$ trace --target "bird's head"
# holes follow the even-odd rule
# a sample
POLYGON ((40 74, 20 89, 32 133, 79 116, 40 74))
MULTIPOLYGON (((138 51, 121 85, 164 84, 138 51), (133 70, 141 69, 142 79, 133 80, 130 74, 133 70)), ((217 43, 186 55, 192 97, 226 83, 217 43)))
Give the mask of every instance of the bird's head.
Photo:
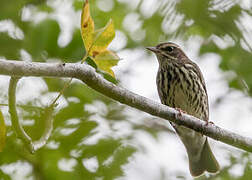
POLYGON ((173 63, 182 63, 188 59, 184 52, 181 49, 177 44, 171 42, 167 42, 165 43, 161 43, 154 47, 149 47, 145 48, 155 53, 158 59, 160 64, 173 63))

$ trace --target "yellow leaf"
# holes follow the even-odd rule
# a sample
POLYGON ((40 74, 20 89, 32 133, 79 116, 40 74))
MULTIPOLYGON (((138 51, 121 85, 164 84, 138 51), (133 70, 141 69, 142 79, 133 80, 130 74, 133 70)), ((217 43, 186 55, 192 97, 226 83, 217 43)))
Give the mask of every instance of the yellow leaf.
POLYGON ((106 49, 113 39, 114 39, 115 35, 114 24, 111 18, 105 27, 98 30, 94 32, 94 41, 91 48, 90 53, 90 55, 94 57, 95 55, 96 54, 106 50, 106 49))
POLYGON ((82 10, 81 21, 81 33, 85 48, 87 53, 89 52, 94 40, 93 38, 94 34, 94 22, 90 14, 90 12, 88 0, 86 0, 85 4, 84 5, 82 10))
POLYGON ((1 153, 3 149, 5 144, 6 132, 6 128, 3 115, 1 111, 0 112, 0 151, 1 153))
POLYGON ((86 54, 83 59, 82 62, 86 60, 88 56, 89 57, 93 59, 93 60, 96 64, 98 68, 108 73, 112 76, 114 77, 114 73, 111 68, 112 67, 116 65, 117 65, 119 58, 116 54, 111 51, 107 50, 108 45, 109 45, 114 38, 115 36, 115 31, 113 21, 110 19, 108 23, 107 23, 105 27, 95 31, 93 18, 91 18, 88 0, 86 0, 86 1, 83 7, 81 19, 81 31, 82 37, 86 50, 86 54))
POLYGON ((117 65, 118 61, 119 61, 119 57, 114 52, 107 50, 106 50, 102 52, 97 54, 94 59, 95 63, 97 64, 98 68, 108 73, 112 76, 115 77, 114 73, 111 68, 112 67, 116 65, 117 65))

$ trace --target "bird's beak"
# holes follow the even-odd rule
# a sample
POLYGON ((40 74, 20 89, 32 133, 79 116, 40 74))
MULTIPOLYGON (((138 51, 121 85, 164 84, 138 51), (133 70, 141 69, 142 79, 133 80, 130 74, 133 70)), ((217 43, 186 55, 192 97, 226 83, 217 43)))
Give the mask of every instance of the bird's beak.
POLYGON ((155 47, 147 47, 145 48, 155 53, 158 53, 159 51, 160 50, 155 47))

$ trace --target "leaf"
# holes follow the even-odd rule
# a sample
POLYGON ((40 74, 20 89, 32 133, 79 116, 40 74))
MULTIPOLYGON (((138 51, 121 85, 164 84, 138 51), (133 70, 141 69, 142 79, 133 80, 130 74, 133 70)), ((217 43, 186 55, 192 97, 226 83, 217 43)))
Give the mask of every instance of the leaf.
POLYGON ((87 64, 93 67, 93 68, 97 69, 97 65, 91 57, 87 57, 85 60, 87 64))
POLYGON ((107 73, 103 71, 98 71, 100 70, 96 71, 101 74, 103 77, 105 79, 110 82, 114 84, 118 84, 118 81, 115 79, 116 78, 107 73))
POLYGON ((94 39, 93 40, 94 30, 94 22, 90 14, 90 12, 88 0, 86 0, 86 1, 83 7, 81 18, 81 33, 82 37, 85 47, 86 51, 89 52, 91 46, 92 46, 94 39))
POLYGON ((105 27, 95 31, 94 36, 94 41, 90 51, 90 55, 95 57, 96 53, 104 51, 108 46, 114 38, 115 36, 114 24, 111 18, 105 27))
POLYGON ((3 115, 1 111, 0 112, 0 151, 1 153, 3 149, 5 144, 6 132, 6 128, 3 115))
POLYGON ((116 66, 119 60, 119 57, 114 52, 107 50, 104 51, 95 56, 94 60, 98 67, 100 69, 108 73, 112 76, 115 77, 114 73, 111 69, 111 67, 115 66, 115 64, 116 66))
MULTIPOLYGON (((91 63, 92 65, 92 60, 94 61, 99 69, 109 74, 113 77, 115 77, 114 73, 111 68, 113 66, 117 65, 119 58, 116 54, 111 51, 107 50, 108 45, 109 45, 114 38, 115 37, 115 33, 114 24, 111 18, 106 25, 106 26, 100 29, 96 30, 95 30, 94 26, 94 22, 92 18, 91 18, 88 0, 86 0, 82 10, 81 23, 81 31, 82 37, 86 50, 86 54, 82 61, 82 63, 85 61, 89 60, 90 61, 86 63, 91 63), (87 58, 90 57, 90 59, 87 58)), ((93 62, 93 67, 95 67, 94 64, 93 62)))

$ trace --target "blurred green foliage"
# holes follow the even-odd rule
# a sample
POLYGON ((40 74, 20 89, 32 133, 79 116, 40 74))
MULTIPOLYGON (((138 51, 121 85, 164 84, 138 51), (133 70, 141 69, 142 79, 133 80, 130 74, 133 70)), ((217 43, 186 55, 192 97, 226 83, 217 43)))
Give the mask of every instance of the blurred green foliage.
MULTIPOLYGON (((132 124, 127 121, 127 116, 124 111, 125 107, 116 105, 113 101, 97 93, 81 83, 74 82, 63 95, 68 103, 55 114, 54 131, 47 146, 32 155, 27 152, 20 141, 16 139, 15 135, 9 126, 5 149, 0 155, 0 166, 5 166, 9 164, 20 162, 27 162, 32 168, 27 178, 32 177, 36 179, 93 179, 97 178, 114 179, 124 175, 122 167, 127 164, 129 159, 137 149, 124 142, 132 136, 118 137, 112 135, 116 130, 112 128, 115 122, 125 122, 132 125, 136 129, 141 129, 155 136, 155 132, 150 128, 132 124), (98 129, 101 123, 95 119, 104 119, 112 133, 103 137, 92 143, 85 143, 87 139, 91 138, 99 133, 98 129), (106 114, 99 112, 93 113, 84 108, 88 105, 98 101, 102 102, 106 108, 106 114), (92 172, 83 165, 83 159, 94 158, 98 161, 98 168, 92 172), (75 164, 71 170, 65 171, 58 167, 62 159, 72 160, 75 164)), ((140 1, 135 7, 129 6, 127 2, 112 0, 113 8, 108 12, 98 9, 97 0, 91 0, 91 12, 97 28, 103 27, 109 19, 113 18, 116 29, 124 33, 127 39, 126 48, 133 49, 140 46, 154 45, 161 41, 177 38, 187 40, 191 37, 197 36, 203 39, 199 54, 215 53, 220 56, 220 68, 224 71, 232 71, 236 75, 232 78, 228 79, 230 87, 243 91, 245 82, 248 94, 252 96, 252 67, 251 42, 245 38, 249 33, 239 18, 246 16, 251 17, 252 11, 244 8, 240 4, 230 0, 223 1, 205 0, 170 1, 166 0, 159 1, 156 10, 148 15, 149 9, 141 10, 141 6, 144 1, 140 1), (141 24, 134 30, 130 30, 131 27, 125 27, 124 21, 130 14, 141 24), (224 47, 219 45, 215 37, 225 43, 227 38, 231 43, 224 47), (145 33, 141 40, 135 38, 139 32, 145 33), (170 24, 175 24, 175 30, 169 30, 170 24)), ((8 21, 13 23, 16 28, 8 31, 0 32, 0 56, 10 59, 21 59, 21 50, 27 51, 33 61, 45 62, 49 59, 57 59, 63 62, 80 62, 85 52, 79 29, 75 27, 70 41, 64 46, 59 45, 59 38, 62 31, 60 24, 52 14, 56 13, 57 8, 52 7, 52 1, 40 0, 21 0, 17 1, 1 0, 0 13, 0 21, 8 21), (30 9, 34 16, 42 12, 46 17, 41 20, 24 20, 24 8, 30 9), (17 35, 16 29, 20 29, 23 35, 17 35)), ((22 108, 21 116, 26 120, 34 120, 33 126, 25 125, 24 128, 33 139, 40 138, 44 124, 40 120, 44 110, 40 108, 22 108)), ((243 177, 234 178, 229 174, 229 170, 232 166, 225 168, 218 176, 202 177, 204 179, 230 179, 243 180, 252 178, 251 161, 247 162, 243 177)), ((64 80, 44 78, 50 92, 58 92, 63 88, 64 80)), ((81 10, 84 1, 78 0, 72 0, 72 9, 77 12, 81 10)), ((0 169, 0 179, 11 179, 9 174, 0 169)), ((100 112, 104 109, 93 104, 100 112)), ((32 100, 25 105, 34 105, 32 100)), ((248 156, 242 156, 241 159, 248 159, 248 156)), ((37 102, 41 102, 38 97, 37 102)), ((233 164, 238 163, 234 160, 233 164)))

